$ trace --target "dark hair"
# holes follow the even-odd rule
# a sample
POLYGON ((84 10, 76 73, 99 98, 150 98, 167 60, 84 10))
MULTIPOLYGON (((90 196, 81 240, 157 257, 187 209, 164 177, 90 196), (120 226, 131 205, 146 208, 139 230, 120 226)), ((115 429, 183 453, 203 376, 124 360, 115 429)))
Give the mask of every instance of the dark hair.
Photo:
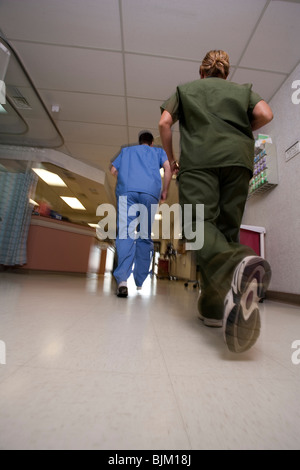
POLYGON ((146 144, 150 146, 152 145, 154 139, 153 135, 149 132, 148 131, 144 131, 139 134, 139 145, 146 144))

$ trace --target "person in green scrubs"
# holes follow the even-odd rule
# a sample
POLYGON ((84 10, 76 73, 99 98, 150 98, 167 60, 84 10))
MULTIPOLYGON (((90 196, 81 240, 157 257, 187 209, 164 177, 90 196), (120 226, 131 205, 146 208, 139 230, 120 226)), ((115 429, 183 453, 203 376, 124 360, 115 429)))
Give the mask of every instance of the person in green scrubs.
POLYGON ((200 79, 178 86, 175 93, 161 105, 162 114, 159 124, 160 135, 163 147, 168 157, 173 174, 178 174, 180 204, 184 212, 184 204, 192 204, 195 218, 197 204, 204 204, 204 243, 202 248, 197 251, 197 262, 201 277, 201 288, 198 304, 200 316, 206 326, 223 328, 225 342, 232 352, 242 352, 248 350, 256 341, 260 332, 259 300, 264 297, 271 278, 271 269, 269 263, 258 255, 249 247, 239 243, 239 233, 249 189, 249 182, 253 174, 254 154, 254 142, 253 131, 265 125, 274 118, 270 106, 253 90, 251 84, 238 84, 227 80, 230 67, 228 54, 221 50, 212 50, 206 54, 200 67, 200 79), (174 157, 172 142, 172 125, 179 120, 181 153, 179 166, 174 157))

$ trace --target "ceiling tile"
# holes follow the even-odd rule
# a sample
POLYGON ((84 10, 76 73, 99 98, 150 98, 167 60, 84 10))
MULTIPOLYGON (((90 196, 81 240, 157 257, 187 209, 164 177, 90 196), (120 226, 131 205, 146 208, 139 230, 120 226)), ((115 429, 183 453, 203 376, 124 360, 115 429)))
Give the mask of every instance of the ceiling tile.
POLYGON ((125 98, 121 97, 104 95, 100 95, 84 93, 77 93, 54 91, 41 91, 41 96, 49 111, 51 112, 52 105, 59 105, 60 109, 59 113, 51 113, 56 122, 67 120, 73 121, 120 125, 126 125, 126 119, 125 98))
POLYGON ((73 142, 91 144, 116 145, 122 145, 127 142, 127 134, 125 126, 116 126, 70 122, 64 121, 60 123, 60 129, 64 137, 67 148, 69 142, 73 142))
POLYGON ((148 127, 158 127, 159 120, 161 115, 160 109, 161 101, 150 100, 142 99, 128 98, 128 122, 130 126, 147 128, 148 127))
POLYGON ((300 16, 300 3, 276 1, 271 1, 252 39, 240 64, 239 65, 247 67, 259 68, 265 70, 290 73, 299 61, 300 27, 299 28, 300 16))
POLYGON ((199 64, 195 62, 177 60, 143 56, 134 54, 126 54, 125 60, 126 68, 126 74, 127 92, 128 96, 133 97, 156 99, 161 99, 162 102, 171 96, 175 91, 177 85, 191 81, 199 78, 199 64))
POLYGON ((266 0, 225 0, 189 0, 185 2, 178 0, 167 1, 162 0, 127 0, 122 3, 122 12, 124 27, 124 41, 125 51, 135 52, 199 60, 203 58, 207 51, 221 48, 227 51, 230 55, 232 63, 237 62, 260 15, 265 5, 266 0))
POLYGON ((122 54, 120 53, 93 50, 76 48, 23 43, 17 42, 15 46, 20 55, 26 69, 30 71, 30 75, 36 87, 44 89, 74 91, 105 94, 124 95, 122 54))
POLYGON ((45 43, 117 50, 121 50, 121 39, 119 5, 118 0, 49 0, 1 0, 1 27, 8 39, 19 39, 45 43))
POLYGON ((244 69, 238 68, 233 77, 233 81, 240 84, 247 83, 253 83, 253 90, 259 94, 265 101, 269 101, 272 96, 286 79, 286 75, 254 70, 244 69))
POLYGON ((99 168, 104 171, 108 171, 110 162, 111 162, 119 151, 122 146, 111 146, 87 144, 75 143, 68 143, 68 148, 72 153, 73 157, 88 163, 92 163, 99 168))

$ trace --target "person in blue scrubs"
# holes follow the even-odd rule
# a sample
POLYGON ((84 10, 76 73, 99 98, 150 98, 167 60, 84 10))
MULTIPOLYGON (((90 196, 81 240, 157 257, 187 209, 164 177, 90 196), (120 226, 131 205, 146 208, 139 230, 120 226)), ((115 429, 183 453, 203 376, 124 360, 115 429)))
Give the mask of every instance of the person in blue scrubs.
POLYGON ((139 134, 139 144, 122 148, 118 155, 112 163, 111 172, 117 179, 116 194, 118 211, 116 244, 118 264, 114 274, 117 284, 117 297, 128 297, 127 279, 130 277, 134 263, 133 275, 137 288, 140 289, 149 273, 153 252, 153 242, 151 238, 152 224, 160 199, 163 203, 167 199, 168 190, 172 175, 169 162, 166 153, 162 148, 153 146, 154 137, 149 131, 144 131, 139 134), (160 168, 164 168, 164 183, 162 188, 160 168))

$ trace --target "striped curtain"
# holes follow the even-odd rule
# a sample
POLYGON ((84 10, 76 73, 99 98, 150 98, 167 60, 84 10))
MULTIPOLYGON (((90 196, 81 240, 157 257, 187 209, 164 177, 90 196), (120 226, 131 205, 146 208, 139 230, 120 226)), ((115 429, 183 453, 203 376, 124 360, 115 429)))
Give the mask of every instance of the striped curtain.
POLYGON ((20 173, 0 172, 0 265, 10 266, 14 266, 26 264, 27 260, 27 240, 33 206, 29 203, 29 199, 35 189, 38 177, 29 169, 24 173, 20 173))

